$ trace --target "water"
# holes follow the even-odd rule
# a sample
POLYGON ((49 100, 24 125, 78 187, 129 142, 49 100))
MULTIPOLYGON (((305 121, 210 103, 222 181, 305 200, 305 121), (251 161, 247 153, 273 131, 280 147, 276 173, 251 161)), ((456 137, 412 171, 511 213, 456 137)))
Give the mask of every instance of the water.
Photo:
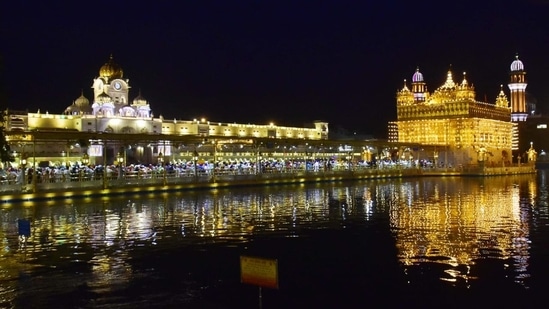
POLYGON ((536 175, 477 178, 418 178, 310 185, 268 187, 131 196, 120 199, 88 199, 2 205, 0 228, 0 308, 258 308, 262 308, 447 307, 499 307, 508 308, 536 306, 544 297, 548 286, 549 214, 546 172, 541 171, 536 175), (261 302, 258 287, 240 283, 240 255, 277 259, 278 263, 279 289, 261 289, 261 302), (30 237, 22 237, 26 232, 20 219, 30 222, 30 237))

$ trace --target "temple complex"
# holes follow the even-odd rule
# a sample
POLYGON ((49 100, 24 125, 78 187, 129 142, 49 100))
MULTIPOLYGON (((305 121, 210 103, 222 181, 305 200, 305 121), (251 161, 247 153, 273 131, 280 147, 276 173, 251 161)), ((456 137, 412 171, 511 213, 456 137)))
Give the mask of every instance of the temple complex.
POLYGON ((90 162, 101 163, 116 160, 116 154, 123 151, 125 160, 137 162, 156 162, 164 156, 174 159, 190 159, 197 149, 182 149, 182 142, 175 146, 174 137, 199 137, 204 141, 215 138, 241 140, 263 138, 319 141, 328 139, 328 123, 323 121, 314 121, 310 127, 291 127, 277 125, 273 123, 263 124, 246 124, 215 122, 205 119, 166 119, 162 115, 155 117, 151 104, 140 93, 131 101, 129 79, 125 78, 123 69, 116 63, 112 56, 102 65, 92 83, 93 98, 89 99, 82 93, 61 113, 51 113, 38 110, 34 112, 7 110, 5 120, 6 132, 10 133, 8 140, 16 154, 24 154, 40 162, 47 162, 68 164, 81 161, 85 155, 90 157, 90 162), (105 155, 105 140, 116 137, 121 142, 116 146, 123 149, 112 149, 105 155), (60 140, 66 137, 65 141, 39 141, 38 137, 49 132, 58 136, 60 140), (69 140, 69 135, 78 136, 73 133, 89 133, 81 141, 69 140), (165 136, 164 140, 156 138, 151 140, 150 136, 165 136), (93 139, 88 139, 94 134, 102 134, 93 139))
POLYGON ((396 93, 397 113, 397 120, 389 123, 389 141, 396 142, 438 146, 429 157, 439 164, 451 166, 474 164, 484 164, 488 166, 505 166, 513 161, 512 151, 518 148, 518 127, 515 123, 527 120, 525 92, 526 84, 524 66, 517 56, 511 65, 509 88, 511 92, 511 102, 507 97, 501 84, 499 93, 493 102, 482 102, 477 100, 473 84, 469 82, 464 71, 460 82, 454 81, 454 75, 451 69, 446 73, 446 81, 433 92, 429 92, 423 75, 418 68, 412 76, 411 85, 405 80, 402 88, 396 93))

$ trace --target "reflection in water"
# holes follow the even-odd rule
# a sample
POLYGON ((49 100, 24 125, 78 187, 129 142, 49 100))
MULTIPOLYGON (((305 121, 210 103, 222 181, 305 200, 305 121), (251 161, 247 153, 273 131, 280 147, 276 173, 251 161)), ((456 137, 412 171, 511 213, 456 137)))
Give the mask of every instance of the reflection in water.
MULTIPOLYGON (((84 200, 30 203, 21 205, 3 205, 0 232, 2 244, 0 259, 0 305, 11 305, 22 302, 23 295, 36 295, 33 301, 46 303, 63 289, 72 290, 79 286, 98 294, 122 290, 136 280, 153 276, 154 269, 140 269, 136 259, 142 254, 166 252, 188 246, 201 246, 207 251, 209 245, 236 246, 247 243, 257 236, 301 237, 311 230, 336 230, 368 225, 374 222, 387 225, 394 237, 398 258, 409 282, 415 279, 410 273, 416 267, 433 263, 443 267, 437 279, 454 284, 482 280, 471 268, 481 260, 500 260, 511 261, 515 281, 526 286, 529 270, 531 225, 548 221, 547 202, 548 195, 544 173, 537 178, 531 175, 485 178, 435 178, 401 179, 361 182, 350 185, 330 184, 237 189, 164 195, 153 198, 133 197, 122 200, 84 200), (30 238, 20 241, 17 222, 21 218, 29 218, 32 226, 30 238)), ((200 291, 198 286, 194 292, 190 288, 187 297, 193 298, 200 291)), ((186 279, 191 286, 193 277, 186 279)))
POLYGON ((399 258, 403 264, 410 265, 431 262, 446 264, 452 266, 445 270, 446 276, 440 279, 455 282, 459 277, 466 281, 474 278, 470 272, 470 266, 474 264, 476 259, 513 259, 515 271, 516 281, 522 283, 524 278, 528 277, 529 241, 529 230, 528 215, 535 196, 533 182, 520 182, 520 178, 498 178, 482 180, 466 178, 452 178, 435 182, 428 180, 402 184, 399 193, 395 193, 395 200, 390 203, 390 220, 396 236, 396 241, 399 252, 399 258), (527 188, 530 199, 520 199, 520 186, 527 188))

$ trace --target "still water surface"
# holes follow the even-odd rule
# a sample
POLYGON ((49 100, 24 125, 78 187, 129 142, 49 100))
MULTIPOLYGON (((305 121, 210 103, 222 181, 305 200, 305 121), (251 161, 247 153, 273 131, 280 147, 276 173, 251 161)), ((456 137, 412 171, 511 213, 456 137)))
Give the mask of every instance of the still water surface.
POLYGON ((262 308, 449 307, 461 308, 481 306, 511 308, 536 307, 545 300, 549 283, 549 214, 546 172, 541 171, 536 175, 477 178, 416 178, 292 186, 237 188, 226 190, 131 196, 114 199, 86 199, 1 205, 0 307, 15 308, 227 308, 262 308), (263 289, 261 302, 258 287, 240 283, 240 255, 270 258, 278 261, 279 289, 263 289), (25 230, 25 222, 30 223, 30 231, 25 230))

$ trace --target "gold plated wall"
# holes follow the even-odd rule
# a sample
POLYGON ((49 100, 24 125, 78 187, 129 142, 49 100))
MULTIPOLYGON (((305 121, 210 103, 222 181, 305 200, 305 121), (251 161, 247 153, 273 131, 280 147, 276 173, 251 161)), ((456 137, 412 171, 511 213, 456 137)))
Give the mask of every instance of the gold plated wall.
POLYGON ((432 93, 428 93, 424 87, 423 76, 418 71, 414 75, 412 85, 412 92, 405 84, 402 90, 397 92, 397 121, 389 123, 390 140, 405 143, 411 143, 440 146, 442 151, 446 152, 447 163, 453 166, 483 162, 485 164, 501 166, 512 162, 511 151, 513 126, 511 122, 511 110, 508 105, 508 101, 502 90, 498 95, 494 104, 476 101, 474 88, 465 78, 465 73, 462 82, 458 84, 453 81, 452 72, 448 71, 446 82, 432 93))

